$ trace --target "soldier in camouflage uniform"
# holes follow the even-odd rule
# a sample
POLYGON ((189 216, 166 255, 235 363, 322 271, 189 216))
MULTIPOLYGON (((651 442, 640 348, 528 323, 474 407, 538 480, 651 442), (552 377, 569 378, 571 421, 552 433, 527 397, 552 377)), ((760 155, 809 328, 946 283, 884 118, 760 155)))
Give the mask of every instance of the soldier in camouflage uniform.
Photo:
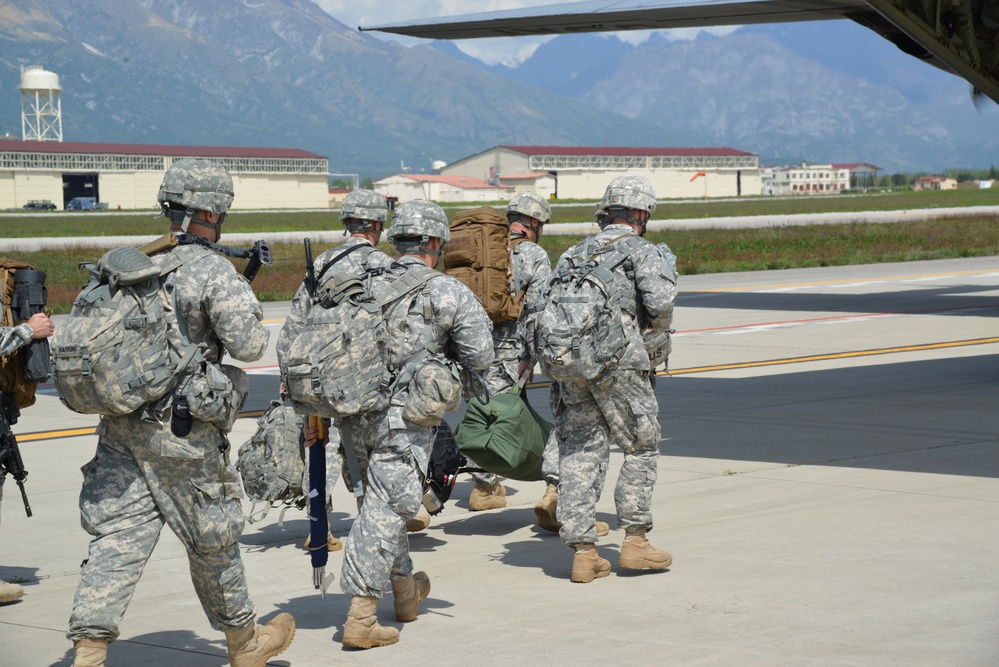
MULTIPOLYGON (((349 237, 343 244, 324 251, 314 260, 315 272, 320 284, 329 278, 333 273, 358 275, 370 269, 385 268, 393 262, 392 258, 376 248, 387 220, 388 209, 385 197, 371 190, 357 189, 346 195, 340 210, 340 221, 349 237)), ((304 282, 294 294, 290 312, 277 340, 276 347, 279 364, 282 368, 288 349, 302 330, 313 304, 304 282)), ((342 471, 348 488, 351 482, 340 439, 339 428, 328 429, 331 442, 327 445, 327 497, 329 497, 342 471)), ((364 448, 357 447, 355 453, 363 487, 367 486, 366 474, 368 453, 364 448)), ((342 542, 329 533, 327 539, 328 551, 342 550, 342 542)), ((316 434, 309 432, 305 435, 307 442, 312 442, 316 434)), ((305 549, 310 548, 310 536, 305 541, 305 549)))
MULTIPOLYGON (((19 348, 29 344, 32 340, 48 338, 54 333, 54 325, 51 319, 45 313, 36 313, 25 322, 13 327, 0 327, 0 357, 9 355, 19 348)), ((9 603, 20 599, 23 595, 23 589, 20 585, 0 580, 0 605, 9 603)), ((0 500, 2 500, 4 482, 8 473, 0 471, 0 500)))
MULTIPOLYGON (((171 430, 172 395, 125 416, 103 416, 97 430, 99 440, 95 458, 83 467, 84 481, 80 499, 82 526, 93 536, 74 603, 68 636, 75 643, 75 667, 103 665, 108 643, 118 638, 120 621, 164 525, 168 525, 187 548, 192 582, 212 627, 225 633, 230 666, 261 666, 290 645, 295 629, 293 616, 284 612, 262 627, 256 624, 238 544, 244 525, 238 470, 228 461, 229 443, 226 435, 249 386, 243 372, 231 375, 231 389, 221 392, 218 409, 229 428, 195 418, 193 402, 189 434, 177 437, 171 430)), ((211 252, 182 265, 168 280, 174 280, 178 314, 189 330, 189 340, 205 342, 204 362, 193 364, 182 380, 194 382, 219 367, 224 352, 243 362, 259 360, 265 350, 269 334, 261 323, 262 309, 250 286, 227 259, 211 252)), ((185 232, 217 242, 222 224, 233 197, 232 179, 224 168, 205 159, 181 159, 167 170, 157 197, 174 233, 185 232)), ((176 325, 167 329, 173 350, 181 349, 176 325)), ((175 250, 151 257, 156 263, 175 250)))
MULTIPOLYGON (((416 395, 412 383, 396 388, 388 408, 352 418, 357 422, 358 442, 371 449, 368 472, 369 486, 362 508, 351 529, 342 568, 341 589, 353 597, 344 630, 343 645, 361 649, 397 643, 399 631, 379 625, 375 616, 378 600, 391 585, 397 619, 405 622, 417 618, 419 602, 428 596, 431 582, 424 572, 413 573, 405 524, 420 510, 424 479, 437 427, 419 425, 403 416, 416 395)), ((406 360, 429 348, 452 356, 453 361, 479 372, 493 361, 490 319, 472 292, 452 277, 442 274, 432 277, 408 305, 407 334, 395 342, 394 353, 406 360)), ((440 207, 426 200, 404 202, 395 213, 388 237, 402 256, 390 271, 400 272, 435 266, 450 235, 447 217, 440 207)))
MULTIPOLYGON (((559 445, 559 467, 561 475, 558 509, 561 537, 575 552, 570 580, 584 583, 609 574, 611 565, 596 552, 595 507, 598 500, 611 445, 617 445, 625 454, 615 491, 618 526, 627 530, 620 554, 619 567, 631 569, 664 569, 673 561, 669 552, 652 548, 645 536, 652 527, 651 498, 657 475, 658 444, 661 434, 657 401, 650 383, 650 360, 641 336, 644 329, 669 330, 676 292, 671 266, 657 247, 643 239, 637 250, 628 246, 628 259, 613 270, 619 289, 637 305, 637 317, 622 309, 622 320, 628 345, 615 370, 605 371, 592 380, 561 381, 552 396, 552 408, 559 445)), ((627 234, 643 236, 656 202, 654 190, 648 179, 630 174, 613 179, 607 188, 600 209, 601 230, 593 239, 603 246, 627 234)), ((566 251, 555 270, 572 254, 577 246, 566 251)))
MULTIPOLYGON (((505 210, 510 221, 512 281, 510 293, 524 293, 524 307, 518 320, 493 324, 493 342, 496 358, 483 375, 491 396, 509 390, 520 380, 522 375, 531 371, 533 363, 528 342, 534 339, 534 327, 538 312, 544 301, 544 290, 551 272, 550 260, 545 250, 537 244, 544 225, 550 220, 551 210, 545 199, 532 192, 523 192, 513 196, 505 210)), ((488 473, 473 473, 474 485, 469 500, 470 512, 506 507, 505 490, 496 474, 488 473)), ((557 480, 557 444, 552 438, 545 449, 546 461, 550 462, 557 480)), ((475 467, 475 462, 470 460, 467 465, 475 467)))

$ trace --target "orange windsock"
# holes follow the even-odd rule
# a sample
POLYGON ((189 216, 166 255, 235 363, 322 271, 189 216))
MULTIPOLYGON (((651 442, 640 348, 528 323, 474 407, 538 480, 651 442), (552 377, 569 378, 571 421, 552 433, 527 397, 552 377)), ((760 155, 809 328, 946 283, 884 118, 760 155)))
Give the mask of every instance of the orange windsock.
POLYGON ((690 182, 693 182, 696 178, 701 177, 705 177, 706 179, 706 171, 699 171, 693 175, 690 180, 690 182))

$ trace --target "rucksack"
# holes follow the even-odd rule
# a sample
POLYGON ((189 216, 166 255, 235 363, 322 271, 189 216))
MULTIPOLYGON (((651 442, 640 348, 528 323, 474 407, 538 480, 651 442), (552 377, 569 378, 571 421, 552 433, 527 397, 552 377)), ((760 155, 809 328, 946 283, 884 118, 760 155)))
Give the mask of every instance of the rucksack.
MULTIPOLYGON (((406 311, 398 317, 394 316, 395 309, 409 303, 439 273, 423 265, 395 265, 387 270, 375 269, 357 276, 335 273, 317 290, 312 307, 301 330, 284 355, 281 371, 290 399, 298 412, 325 417, 345 417, 386 408, 400 371, 407 360, 397 359, 391 342, 399 337, 390 334, 388 320, 405 321, 406 311)), ((425 310, 430 308, 428 296, 424 300, 425 310)))
MULTIPOLYGON (((293 407, 285 405, 280 401, 274 400, 257 421, 256 431, 238 450, 237 468, 241 476, 246 494, 253 501, 267 504, 263 516, 272 503, 281 503, 303 508, 307 500, 304 488, 305 456, 302 428, 305 416, 297 414, 293 407)), ((249 514, 257 520, 256 508, 249 514)))
POLYGON ((542 373, 551 380, 592 379, 606 369, 615 369, 627 348, 627 339, 621 319, 621 310, 635 311, 634 300, 619 289, 613 270, 624 263, 630 272, 628 256, 618 245, 629 246, 642 243, 635 234, 626 234, 599 248, 591 237, 561 258, 549 281, 546 306, 538 318, 536 335, 542 373))
POLYGON ((196 245, 182 245, 169 254, 152 258, 136 247, 117 248, 108 252, 95 264, 82 264, 92 276, 74 302, 70 315, 60 326, 53 352, 55 386, 63 403, 76 412, 87 414, 116 415, 131 413, 147 404, 158 400, 174 388, 179 375, 197 356, 199 347, 188 340, 181 350, 171 350, 168 338, 168 326, 176 326, 186 339, 186 324, 178 316, 169 275, 186 263, 210 253, 209 249, 196 245))
MULTIPOLYGON (((0 298, 2 298, 2 317, 0 323, 5 327, 12 327, 27 319, 23 310, 41 312, 45 304, 44 285, 44 273, 35 271, 33 266, 14 259, 0 258, 0 298), (30 290, 39 294, 25 293, 25 282, 17 279, 19 273, 23 278, 26 273, 42 274, 42 284, 37 285, 38 290, 30 290), (18 302, 26 299, 40 303, 24 303, 29 308, 22 308, 18 302)), ((14 397, 18 408, 24 408, 35 404, 35 393, 38 383, 45 380, 46 368, 50 371, 48 355, 48 342, 44 339, 21 347, 9 354, 0 358, 0 392, 14 397), (36 344, 45 349, 33 350, 36 361, 43 362, 45 369, 31 373, 31 378, 25 376, 25 355, 30 348, 36 344)))
POLYGON ((511 252, 520 239, 510 240, 510 223, 506 216, 494 208, 486 206, 471 210, 459 212, 450 226, 450 240, 446 243, 442 260, 444 272, 466 285, 480 301, 492 321, 497 323, 517 320, 524 306, 525 290, 515 294, 512 289, 513 282, 511 252))

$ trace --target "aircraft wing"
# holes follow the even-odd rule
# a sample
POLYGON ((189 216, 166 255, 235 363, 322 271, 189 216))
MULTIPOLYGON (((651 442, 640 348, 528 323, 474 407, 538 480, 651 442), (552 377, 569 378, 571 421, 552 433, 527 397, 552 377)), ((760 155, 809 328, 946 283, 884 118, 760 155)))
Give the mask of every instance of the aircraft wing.
POLYGON ((999 4, 991 0, 967 0, 963 2, 928 2, 924 0, 671 0, 656 2, 645 0, 593 0, 515 10, 461 15, 428 20, 360 28, 430 39, 457 39, 569 33, 700 27, 840 19, 850 19, 874 31, 907 53, 965 78, 977 89, 999 104, 999 4))

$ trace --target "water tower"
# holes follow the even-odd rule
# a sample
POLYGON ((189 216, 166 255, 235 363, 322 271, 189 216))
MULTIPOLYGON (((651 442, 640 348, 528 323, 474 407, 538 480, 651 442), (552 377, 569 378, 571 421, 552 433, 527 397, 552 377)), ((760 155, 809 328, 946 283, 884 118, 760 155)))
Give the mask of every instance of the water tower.
POLYGON ((26 141, 63 141, 60 95, 61 91, 58 75, 37 66, 26 67, 22 66, 20 87, 22 112, 22 139, 26 141))

